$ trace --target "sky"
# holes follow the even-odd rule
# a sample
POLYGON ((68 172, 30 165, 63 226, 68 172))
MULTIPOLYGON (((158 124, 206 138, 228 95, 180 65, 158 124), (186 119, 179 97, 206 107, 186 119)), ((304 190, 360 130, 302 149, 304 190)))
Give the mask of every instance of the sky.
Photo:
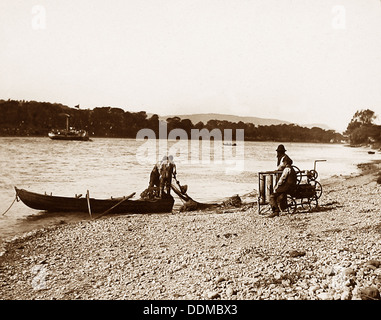
POLYGON ((381 0, 108 0, 0 0, 0 99, 31 100, 61 103, 72 107, 79 104, 82 109, 106 106, 120 107, 127 111, 145 111, 162 115, 201 113, 217 113, 278 119, 302 124, 321 123, 341 132, 345 129, 357 110, 371 109, 379 116, 375 123, 381 123, 381 0))

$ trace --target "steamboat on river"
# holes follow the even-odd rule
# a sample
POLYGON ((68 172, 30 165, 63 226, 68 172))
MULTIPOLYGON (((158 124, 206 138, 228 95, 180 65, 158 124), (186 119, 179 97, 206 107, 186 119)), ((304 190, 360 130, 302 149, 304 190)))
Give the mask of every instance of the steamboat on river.
POLYGON ((69 126, 69 115, 66 115, 66 128, 64 129, 55 129, 48 133, 48 137, 53 140, 72 140, 83 141, 87 141, 89 140, 89 136, 87 131, 85 130, 77 130, 72 127, 69 126))

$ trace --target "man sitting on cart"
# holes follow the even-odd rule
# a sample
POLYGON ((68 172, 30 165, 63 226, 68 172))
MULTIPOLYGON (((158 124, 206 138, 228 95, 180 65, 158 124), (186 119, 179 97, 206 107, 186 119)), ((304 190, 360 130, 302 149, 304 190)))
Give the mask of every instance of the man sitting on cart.
POLYGON ((279 216, 279 212, 285 210, 287 206, 287 194, 293 190, 296 186, 297 178, 296 173, 292 166, 293 161, 288 157, 283 157, 282 161, 285 167, 284 168, 282 174, 274 188, 274 192, 270 196, 269 200, 273 213, 268 217, 274 217, 279 216))
POLYGON ((277 154, 277 170, 282 170, 286 167, 285 162, 286 160, 291 161, 291 165, 292 164, 292 160, 291 159, 285 152, 287 151, 282 143, 277 148, 276 150, 277 154))

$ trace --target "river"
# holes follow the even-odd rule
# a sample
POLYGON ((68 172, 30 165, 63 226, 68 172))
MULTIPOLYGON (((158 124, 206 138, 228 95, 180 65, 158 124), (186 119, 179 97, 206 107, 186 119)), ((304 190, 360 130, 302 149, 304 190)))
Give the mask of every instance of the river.
MULTIPOLYGON (((175 141, 95 138, 88 142, 74 141, 56 141, 43 137, 1 137, 0 142, 0 241, 18 234, 58 223, 66 223, 90 218, 88 215, 52 214, 37 211, 27 207, 21 202, 16 202, 5 215, 1 215, 11 204, 15 197, 14 186, 39 193, 45 193, 64 196, 85 195, 88 189, 91 197, 100 198, 119 197, 136 192, 135 200, 148 185, 150 172, 154 164, 167 152, 173 154, 177 167, 177 178, 181 184, 188 184, 188 194, 194 199, 201 202, 219 202, 235 194, 244 195, 258 188, 258 171, 275 170, 277 142, 238 142, 236 146, 225 145, 221 142, 197 141, 175 141)), ((326 160, 315 165, 321 179, 329 178, 334 175, 348 175, 358 171, 357 164, 367 162, 373 159, 381 159, 381 153, 370 155, 365 148, 350 148, 340 144, 285 143, 288 155, 294 160, 294 164, 302 170, 314 168, 314 160, 326 160)), ((181 205, 181 201, 176 199, 175 206, 181 205)))

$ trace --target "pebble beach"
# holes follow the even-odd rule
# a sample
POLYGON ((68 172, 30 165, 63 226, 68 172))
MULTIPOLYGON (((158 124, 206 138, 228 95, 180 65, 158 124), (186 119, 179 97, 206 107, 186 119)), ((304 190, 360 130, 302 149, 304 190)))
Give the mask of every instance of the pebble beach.
POLYGON ((350 176, 338 176, 322 182, 323 192, 318 208, 312 212, 302 210, 292 215, 284 213, 274 219, 258 213, 255 196, 244 198, 242 207, 164 214, 104 216, 100 219, 86 220, 77 223, 61 224, 27 233, 6 241, 0 253, 0 299, 5 300, 70 300, 74 299, 91 300, 329 300, 380 300, 381 283, 381 184, 376 182, 381 166, 379 162, 361 165, 362 173, 350 176))

